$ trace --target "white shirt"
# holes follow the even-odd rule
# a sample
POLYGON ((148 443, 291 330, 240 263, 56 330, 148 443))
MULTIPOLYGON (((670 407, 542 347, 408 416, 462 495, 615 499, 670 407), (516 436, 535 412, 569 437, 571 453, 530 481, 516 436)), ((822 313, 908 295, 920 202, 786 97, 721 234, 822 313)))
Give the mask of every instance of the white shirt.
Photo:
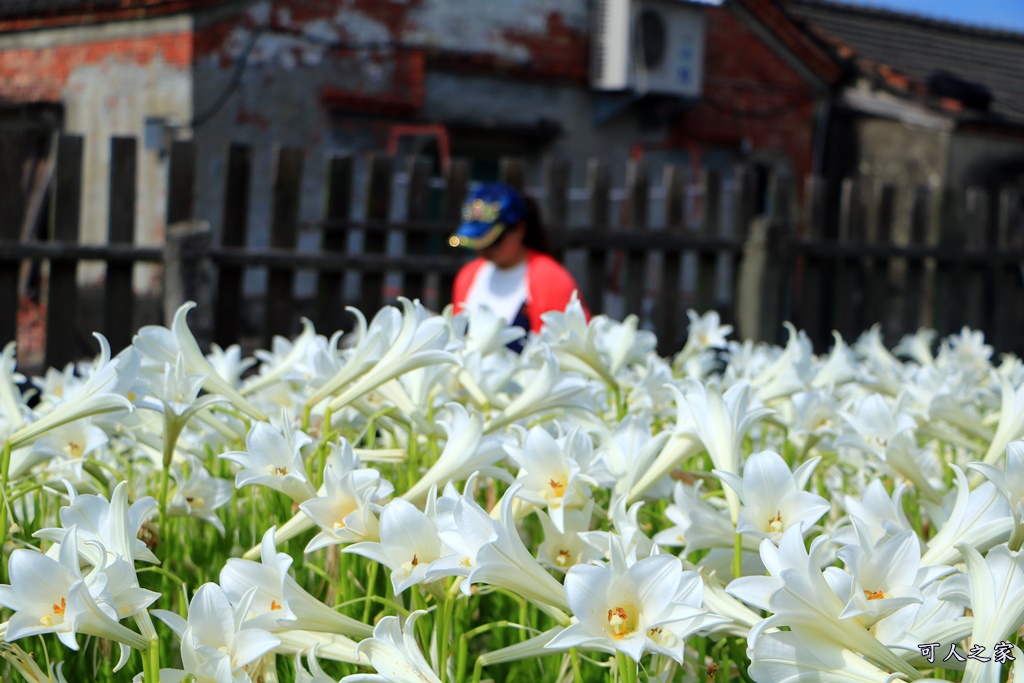
POLYGON ((498 268, 490 260, 480 266, 468 291, 465 307, 472 311, 482 306, 487 306, 497 315, 512 323, 529 295, 526 278, 527 264, 525 260, 518 265, 505 269, 498 268))

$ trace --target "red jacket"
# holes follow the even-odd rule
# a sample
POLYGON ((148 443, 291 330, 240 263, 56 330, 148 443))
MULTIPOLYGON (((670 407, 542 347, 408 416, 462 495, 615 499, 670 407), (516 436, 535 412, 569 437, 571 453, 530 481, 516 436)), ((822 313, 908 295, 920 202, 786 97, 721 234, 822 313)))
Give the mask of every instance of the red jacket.
MULTIPOLYGON (((572 293, 578 290, 578 286, 570 273, 552 257, 540 252, 528 250, 526 259, 527 265, 526 275, 528 296, 526 304, 526 310, 530 325, 530 331, 539 332, 542 325, 541 315, 551 310, 564 311, 570 301, 572 293)), ((473 260, 461 268, 454 281, 453 294, 453 301, 456 313, 461 312, 473 282, 481 266, 487 261, 481 257, 473 260)), ((582 301, 582 296, 578 293, 578 297, 588 322, 591 315, 582 301)))

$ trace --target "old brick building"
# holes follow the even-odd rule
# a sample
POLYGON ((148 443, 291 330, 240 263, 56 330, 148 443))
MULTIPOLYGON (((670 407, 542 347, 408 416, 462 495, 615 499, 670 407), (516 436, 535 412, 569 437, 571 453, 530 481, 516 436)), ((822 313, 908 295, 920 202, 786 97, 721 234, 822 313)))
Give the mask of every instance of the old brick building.
MULTIPOLYGON (((0 126, 21 130, 26 136, 26 192, 45 186, 48 132, 62 130, 87 135, 83 235, 89 241, 104 239, 108 187, 104 169, 111 134, 140 138, 138 232, 141 243, 161 243, 167 145, 172 136, 195 138, 199 151, 195 214, 217 224, 223 212, 224 151, 230 141, 252 144, 257 170, 252 189, 251 230, 265 235, 270 202, 269 170, 275 145, 298 146, 306 151, 304 217, 318 216, 322 207, 322 168, 328 155, 383 150, 469 157, 477 178, 493 177, 500 155, 525 156, 535 175, 545 154, 573 161, 573 186, 582 186, 587 157, 613 161, 620 182, 626 157, 718 167, 726 174, 742 159, 798 179, 810 172, 845 174, 858 168, 849 146, 876 121, 902 126, 907 111, 919 112, 916 121, 948 121, 947 133, 965 125, 964 103, 951 96, 933 97, 913 86, 918 75, 901 72, 898 51, 883 54, 844 31, 861 13, 821 0, 634 0, 623 7, 650 7, 676 14, 700 35, 699 44, 676 51, 699 67, 698 86, 687 93, 657 92, 636 81, 617 91, 595 87, 595 10, 608 4, 573 0, 11 0, 0 5, 0 126)), ((971 153, 1008 149, 1002 140, 1022 127, 1015 118, 973 124, 971 153)), ((966 32, 930 24, 930 40, 962 39, 966 32)), ((876 25, 905 30, 908 24, 897 15, 875 13, 876 25)), ((648 46, 634 33, 627 47, 638 55, 648 46)), ((1021 36, 1007 35, 999 45, 1021 49, 1021 36)), ((1004 82, 995 99, 1013 89, 1004 82)), ((971 164, 963 152, 955 163, 971 164)))

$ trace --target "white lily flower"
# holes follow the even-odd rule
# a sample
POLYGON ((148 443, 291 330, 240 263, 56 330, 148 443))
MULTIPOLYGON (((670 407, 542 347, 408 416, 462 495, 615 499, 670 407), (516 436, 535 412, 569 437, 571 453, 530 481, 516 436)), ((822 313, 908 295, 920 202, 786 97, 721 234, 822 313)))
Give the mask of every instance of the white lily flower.
POLYGON ((398 617, 392 616, 383 617, 374 629, 373 637, 360 642, 359 652, 366 655, 377 674, 357 674, 344 677, 340 683, 442 683, 427 661, 415 638, 415 623, 426 612, 419 610, 409 614, 404 624, 400 624, 398 617))
POLYGON ((24 376, 15 371, 16 363, 16 352, 17 344, 13 341, 9 341, 4 347, 0 357, 0 442, 6 441, 8 437, 24 424, 31 413, 31 409, 24 401, 21 393, 17 386, 18 382, 24 381, 24 376))
POLYGON ((295 673, 296 671, 295 683, 336 683, 336 679, 326 674, 320 666, 316 656, 316 648, 315 646, 306 651, 306 666, 303 666, 302 657, 301 653, 296 654, 295 661, 295 673))
POLYGON ((336 544, 379 540, 379 523, 372 504, 379 496, 379 486, 359 486, 359 476, 357 470, 341 473, 339 469, 328 464, 324 472, 324 495, 307 499, 299 505, 300 510, 320 528, 321 532, 309 541, 305 549, 306 554, 336 544))
POLYGON ((505 472, 491 466, 503 457, 505 440, 496 435, 483 436, 483 416, 475 410, 468 410, 460 404, 450 403, 445 406, 448 420, 438 419, 437 423, 442 426, 447 436, 445 446, 437 460, 402 497, 413 502, 421 501, 433 486, 442 485, 451 480, 463 480, 475 471, 500 476, 505 472))
POLYGON ((951 464, 955 479, 956 489, 947 495, 955 497, 953 509, 938 531, 927 543, 927 550, 921 560, 923 565, 948 565, 956 562, 958 555, 955 545, 962 541, 970 541, 971 545, 981 553, 1008 539, 1014 527, 1014 523, 1010 508, 1005 499, 991 482, 985 482, 972 491, 961 468, 951 464))
POLYGON ((391 579, 395 593, 399 594, 409 587, 425 581, 428 568, 431 563, 448 553, 435 525, 428 516, 404 499, 398 498, 387 504, 380 515, 380 542, 359 542, 344 548, 344 552, 359 554, 385 565, 391 570, 391 579))
POLYGON ((750 456, 744 464, 742 478, 733 473, 715 469, 714 473, 736 492, 743 504, 737 520, 737 533, 749 534, 757 538, 769 538, 777 543, 784 530, 793 525, 801 525, 806 533, 830 508, 830 504, 822 497, 804 490, 820 458, 813 458, 800 465, 796 472, 792 472, 780 456, 772 451, 764 451, 750 456))
POLYGON ((358 637, 370 635, 370 626, 332 610, 303 589, 289 573, 293 558, 287 554, 277 552, 274 535, 277 527, 271 527, 262 538, 260 563, 236 558, 228 559, 219 576, 220 585, 231 603, 238 606, 248 599, 248 609, 243 616, 243 628, 256 628, 271 632, 283 629, 296 629, 320 631, 358 637))
POLYGON ((727 620, 709 614, 701 607, 703 599, 703 581, 695 571, 685 571, 679 558, 669 555, 652 555, 626 567, 625 559, 613 553, 611 566, 576 565, 568 571, 565 582, 566 597, 577 621, 555 636, 546 646, 555 650, 579 646, 606 652, 621 652, 638 662, 646 651, 663 654, 681 663, 684 657, 684 639, 699 630, 727 620))
POLYGON ((861 334, 854 346, 855 352, 862 358, 866 368, 867 374, 870 378, 869 383, 876 389, 887 395, 894 396, 898 395, 902 389, 902 373, 903 367, 899 360, 889 352, 882 341, 881 325, 876 323, 867 331, 861 334))
MULTIPOLYGON (((470 496, 458 495, 451 507, 450 513, 435 517, 435 523, 439 528, 439 537, 452 552, 432 561, 425 575, 425 580, 429 582, 448 576, 458 576, 468 578, 478 565, 477 559, 480 549, 498 538, 497 522, 470 496)), ((469 581, 463 581, 459 587, 467 596, 471 594, 469 581)), ((455 493, 453 490, 446 493, 446 498, 455 493)), ((471 484, 467 484, 467 489, 471 488, 471 484)), ((441 508, 441 500, 437 505, 441 508)))
MULTIPOLYGON (((1024 590, 1024 552, 1012 551, 1005 545, 994 546, 984 558, 970 543, 958 543, 956 547, 963 557, 966 567, 969 603, 974 619, 974 627, 971 634, 972 642, 992 646, 1015 633, 1024 626, 1024 601, 1020 598, 1024 590)), ((972 659, 968 661, 964 680, 997 683, 1000 679, 1000 666, 994 662, 983 663, 972 659)))
POLYGON ((983 458, 983 462, 993 465, 1003 456, 1009 443, 1024 438, 1024 384, 1014 388, 1007 377, 999 375, 1001 391, 1001 403, 999 411, 999 418, 995 433, 983 458))
POLYGON ((869 628, 882 618, 904 606, 923 603, 922 587, 953 571, 951 567, 920 567, 920 541, 912 530, 902 532, 877 544, 873 542, 866 527, 854 518, 854 527, 857 531, 858 543, 845 546, 836 553, 844 563, 848 572, 834 568, 825 569, 830 574, 830 581, 841 600, 848 594, 847 603, 839 618, 856 618, 869 628), (842 589, 841 585, 848 585, 848 593, 842 589))
POLYGON ((664 430, 652 436, 651 423, 646 415, 629 415, 620 422, 613 432, 607 431, 598 433, 597 438, 600 444, 596 455, 603 462, 608 476, 595 477, 601 485, 611 488, 614 496, 628 494, 643 473, 647 472, 672 435, 670 431, 664 430))
MULTIPOLYGON (((891 498, 881 480, 875 478, 863 490, 859 496, 847 494, 843 496, 843 505, 851 518, 857 518, 870 536, 873 542, 878 543, 911 528, 902 505, 902 498, 907 489, 905 483, 896 483, 891 498)), ((845 545, 857 542, 856 530, 852 524, 838 529, 833 536, 834 541, 840 545, 845 545)))
POLYGON ((734 328, 730 325, 722 325, 720 316, 717 311, 708 311, 701 316, 694 310, 690 308, 687 312, 689 323, 686 342, 673 361, 673 367, 681 368, 685 361, 704 350, 726 348, 728 344, 728 336, 732 333, 734 328))
MULTIPOLYGON (((47 466, 50 472, 58 476, 65 474, 74 481, 79 482, 83 480, 85 459, 106 445, 109 440, 105 431, 91 423, 91 418, 85 418, 58 427, 46 433, 32 444, 33 452, 43 458, 56 460, 47 466)), ((10 476, 15 477, 21 475, 20 471, 12 469, 10 476)))
POLYGON ((567 508, 581 509, 590 498, 590 487, 598 485, 596 481, 583 471, 583 466, 589 465, 593 458, 593 450, 588 437, 578 431, 573 431, 567 436, 557 440, 541 427, 534 427, 528 433, 522 447, 506 446, 509 455, 521 468, 517 481, 523 484, 517 495, 521 499, 547 507, 552 520, 559 530, 564 531, 564 513, 567 508))
MULTIPOLYGON (((751 400, 751 386, 743 383, 732 386, 723 395, 715 384, 706 386, 690 383, 685 394, 673 386, 680 415, 679 422, 686 425, 685 429, 698 439, 707 451, 716 469, 739 475, 740 467, 740 445, 743 438, 752 426, 773 411, 759 406, 751 400)), ((738 521, 740 502, 737 493, 729 487, 725 492, 733 523, 738 521)))
POLYGON ((823 553, 827 549, 828 537, 820 536, 813 540, 809 552, 804 547, 801 528, 797 524, 784 532, 777 548, 767 538, 761 542, 761 558, 770 575, 766 577, 751 576, 734 579, 726 589, 728 593, 754 606, 771 611, 773 615, 756 625, 749 634, 750 647, 755 647, 758 639, 768 628, 786 626, 798 633, 815 632, 838 648, 848 648, 860 653, 879 666, 901 672, 915 679, 920 677, 916 670, 874 637, 858 620, 840 618, 846 604, 836 594, 830 582, 821 570, 823 553))
POLYGON ((609 518, 612 522, 613 531, 591 531, 580 533, 581 540, 602 553, 602 557, 612 557, 616 551, 621 551, 629 565, 657 552, 653 541, 643 532, 638 519, 639 511, 644 502, 635 502, 627 509, 625 496, 620 496, 613 499, 609 509, 609 518))
POLYGON ((477 565, 470 575, 466 584, 485 583, 508 589, 538 603, 552 606, 563 610, 568 607, 562 585, 541 566, 524 544, 516 528, 512 505, 521 484, 514 484, 504 494, 500 503, 499 521, 495 528, 497 535, 496 539, 480 548, 476 559, 477 565))
POLYGON ((581 509, 566 510, 563 519, 564 530, 559 530, 543 510, 536 511, 541 523, 544 534, 544 539, 537 548, 537 557, 541 564, 561 573, 578 564, 590 564, 599 561, 603 556, 602 552, 592 544, 585 542, 582 534, 589 531, 594 505, 592 499, 581 509))
POLYGON ((132 403, 124 396, 115 392, 119 381, 118 370, 121 358, 111 359, 109 343, 101 334, 94 334, 102 349, 94 364, 94 369, 85 382, 65 394, 61 401, 43 415, 33 415, 32 421, 24 421, 17 413, 17 404, 9 396, 5 401, 7 405, 8 419, 17 419, 21 426, 8 437, 7 442, 12 450, 29 443, 49 431, 62 425, 94 415, 132 410, 132 403))
POLYGON ((934 356, 931 350, 937 335, 935 329, 921 328, 914 333, 904 335, 894 348, 893 352, 912 359, 922 366, 928 366, 934 363, 934 356))
POLYGON ((160 326, 146 326, 140 329, 131 343, 143 356, 159 364, 175 364, 180 354, 183 359, 185 370, 189 375, 200 375, 204 377, 202 387, 211 393, 226 397, 235 406, 256 420, 266 420, 267 416, 233 387, 230 382, 218 374, 215 368, 202 352, 186 321, 187 312, 197 305, 193 302, 185 302, 176 312, 170 329, 160 326))
MULTIPOLYGON (((107 576, 100 567, 83 577, 79 564, 79 546, 76 526, 67 530, 56 559, 34 550, 18 549, 11 554, 8 567, 11 585, 0 585, 0 603, 14 611, 7 625, 5 639, 11 641, 38 634, 53 633, 69 648, 78 651, 77 633, 111 639, 137 649, 145 649, 148 643, 141 635, 118 623, 119 615, 112 599, 107 576)), ((127 650, 123 650, 117 669, 127 661, 127 650)), ((150 603, 157 595, 151 594, 150 603)))
POLYGON ((293 428, 289 419, 281 419, 282 431, 265 422, 258 422, 253 425, 246 438, 246 452, 227 452, 219 456, 238 464, 243 468, 236 474, 235 485, 239 488, 252 484, 260 484, 279 491, 300 502, 316 496, 316 491, 309 479, 301 449, 313 441, 309 436, 293 428))
MULTIPOLYGON (((750 651, 751 665, 748 670, 748 675, 759 683, 891 683, 906 678, 900 673, 891 673, 878 667, 851 650, 840 647, 811 631, 803 631, 798 634, 794 632, 776 632, 764 634, 750 651)), ((920 679, 924 681, 937 679, 920 679)))
POLYGON ((317 336, 311 321, 304 317, 301 319, 303 330, 294 341, 275 336, 272 341, 272 352, 256 351, 255 356, 261 363, 259 375, 246 379, 238 392, 245 396, 255 394, 279 382, 288 375, 299 362, 306 357, 310 345, 316 342, 317 336))
POLYGON ((55 668, 52 663, 48 665, 48 673, 44 673, 37 663, 34 656, 20 648, 17 644, 4 642, 0 646, 0 656, 29 683, 68 683, 61 671, 64 662, 58 662, 55 668))
POLYGON ((231 481, 211 476, 208 470, 196 460, 189 464, 189 474, 186 479, 179 467, 172 467, 171 474, 175 480, 176 488, 168 503, 168 514, 172 516, 185 516, 201 519, 213 525, 223 537, 225 530, 223 523, 215 511, 231 500, 236 488, 231 481))
POLYGON ((1009 544, 1012 550, 1019 550, 1024 544, 1024 441, 1015 441, 1008 444, 1006 448, 1006 460, 1004 469, 999 469, 988 463, 969 463, 968 467, 983 474, 999 491, 1006 499, 1010 507, 1014 522, 1014 527, 1009 544))
POLYGON ((429 317, 419 301, 412 301, 400 296, 402 308, 402 325, 396 336, 387 339, 373 340, 374 348, 383 348, 383 354, 376 359, 364 358, 355 369, 360 372, 350 377, 348 371, 352 361, 343 368, 339 376, 326 384, 307 401, 307 406, 313 406, 351 382, 348 387, 334 397, 329 404, 333 412, 388 381, 417 368, 438 363, 458 363, 458 358, 446 350, 452 330, 442 317, 429 317))
POLYGON ((464 329, 465 353, 478 353, 481 357, 501 352, 509 344, 525 337, 526 331, 516 326, 510 326, 505 318, 498 316, 489 306, 484 305, 462 310, 452 321, 453 327, 464 329))
POLYGON ((138 536, 143 524, 155 511, 158 505, 154 498, 147 496, 128 506, 128 483, 123 481, 115 487, 109 502, 102 496, 89 494, 79 495, 71 483, 65 482, 71 503, 61 508, 58 515, 64 528, 46 528, 38 531, 33 535, 60 544, 66 535, 66 529, 77 527, 77 535, 84 545, 80 550, 93 566, 103 566, 106 555, 123 560, 133 566, 136 561, 158 564, 159 560, 138 536))
POLYGON ((872 454, 882 461, 886 460, 886 452, 891 442, 901 433, 915 429, 916 423, 913 417, 903 409, 903 400, 898 400, 891 406, 884 397, 878 394, 871 394, 861 401, 854 412, 841 411, 841 415, 854 430, 853 434, 843 435, 836 440, 836 445, 853 447, 872 454))
POLYGON ((187 620, 175 613, 163 610, 154 610, 153 614, 167 624, 181 640, 181 656, 184 673, 194 675, 198 683, 252 683, 246 667, 280 644, 280 639, 262 630, 242 628, 250 608, 249 603, 258 588, 254 586, 233 609, 223 590, 215 584, 207 583, 199 587, 189 604, 187 620))
MULTIPOLYGON (((652 540, 661 547, 684 547, 689 550, 696 550, 710 548, 734 548, 735 527, 730 523, 727 510, 720 506, 716 507, 702 493, 703 481, 697 480, 687 486, 678 480, 674 485, 672 502, 665 508, 665 516, 674 525, 655 534, 652 540)), ((720 503, 722 499, 715 499, 720 503)))
POLYGON ((542 347, 531 357, 540 364, 538 368, 528 370, 518 381, 522 390, 499 412, 492 415, 485 426, 485 433, 494 432, 508 425, 533 416, 580 406, 579 396, 589 384, 582 378, 577 376, 567 376, 562 374, 557 360, 548 347, 542 347))

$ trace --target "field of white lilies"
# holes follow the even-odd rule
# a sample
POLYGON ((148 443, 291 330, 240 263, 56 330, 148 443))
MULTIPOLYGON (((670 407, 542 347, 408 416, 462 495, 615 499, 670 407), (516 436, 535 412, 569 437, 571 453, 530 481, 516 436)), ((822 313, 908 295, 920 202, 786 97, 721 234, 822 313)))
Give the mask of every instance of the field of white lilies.
POLYGON ((805 335, 790 327, 786 347, 735 342, 716 314, 690 315, 688 342, 674 358, 659 358, 652 333, 598 315, 588 324, 578 303, 545 316, 546 326, 518 355, 505 346, 524 334, 488 313, 431 315, 418 302, 401 301, 350 332, 323 337, 307 322, 301 334, 245 359, 236 345, 204 354, 187 325, 188 304, 178 311, 171 328, 145 327, 116 356, 100 336, 96 360, 27 378, 17 373, 13 343, 0 358, 0 518, 0 651, 3 680, 237 683, 420 682, 855 681, 950 680, 991 683, 1011 680, 1024 655, 1018 647, 1024 609, 1024 367, 1016 357, 995 358, 980 333, 967 330, 943 340, 924 330, 887 348, 876 328, 816 356, 805 335))

